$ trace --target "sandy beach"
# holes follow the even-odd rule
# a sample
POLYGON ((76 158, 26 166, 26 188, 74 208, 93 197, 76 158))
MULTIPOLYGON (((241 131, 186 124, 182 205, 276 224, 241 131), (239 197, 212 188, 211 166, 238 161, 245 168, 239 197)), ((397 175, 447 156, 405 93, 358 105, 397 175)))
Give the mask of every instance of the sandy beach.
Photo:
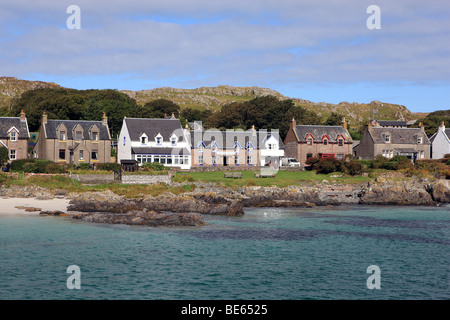
POLYGON ((67 207, 70 199, 62 199, 58 198, 46 200, 39 200, 35 198, 0 198, 0 214, 39 214, 40 211, 29 212, 25 211, 25 208, 15 208, 18 207, 29 207, 38 208, 44 211, 53 211, 57 210, 67 212, 67 207))

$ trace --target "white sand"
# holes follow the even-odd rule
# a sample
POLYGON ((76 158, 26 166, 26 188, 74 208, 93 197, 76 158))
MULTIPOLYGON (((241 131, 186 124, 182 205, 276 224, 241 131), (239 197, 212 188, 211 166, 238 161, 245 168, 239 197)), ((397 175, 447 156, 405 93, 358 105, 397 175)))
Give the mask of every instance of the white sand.
POLYGON ((41 209, 43 211, 53 211, 57 210, 67 212, 67 207, 70 200, 68 199, 59 199, 59 198, 47 200, 40 200, 33 198, 0 198, 0 214, 39 214, 40 211, 30 212, 25 211, 25 209, 19 209, 15 207, 17 206, 32 207, 41 209))

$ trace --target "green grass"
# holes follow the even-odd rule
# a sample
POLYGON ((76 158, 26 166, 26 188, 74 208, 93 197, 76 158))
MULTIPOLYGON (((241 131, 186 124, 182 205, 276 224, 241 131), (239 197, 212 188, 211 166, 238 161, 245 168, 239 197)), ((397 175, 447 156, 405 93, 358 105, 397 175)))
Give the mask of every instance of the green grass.
POLYGON ((314 171, 300 171, 296 172, 286 171, 278 171, 275 177, 261 178, 254 178, 254 171, 240 171, 242 174, 242 179, 224 178, 224 171, 214 171, 212 172, 194 172, 184 173, 178 172, 173 181, 183 181, 183 176, 188 177, 184 180, 195 182, 197 181, 210 182, 214 182, 224 186, 234 188, 244 186, 275 186, 284 187, 308 183, 320 182, 326 180, 335 183, 357 183, 369 181, 371 178, 360 176, 351 177, 340 173, 318 174, 314 171), (331 177, 334 175, 342 175, 342 177, 331 177))

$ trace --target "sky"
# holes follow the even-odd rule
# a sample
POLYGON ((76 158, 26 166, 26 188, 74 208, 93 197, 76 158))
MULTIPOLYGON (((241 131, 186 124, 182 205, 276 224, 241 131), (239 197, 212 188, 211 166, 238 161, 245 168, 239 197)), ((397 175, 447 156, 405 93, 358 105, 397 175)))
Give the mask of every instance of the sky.
POLYGON ((288 97, 328 103, 352 102, 367 103, 375 100, 403 105, 413 112, 427 112, 450 109, 450 3, 446 0, 247 0, 128 0, 39 0, 0 0, 0 76, 10 76, 22 79, 54 82, 65 87, 79 89, 97 89, 140 90, 168 87, 191 89, 206 86, 228 85, 245 87, 258 86, 273 89, 288 97), (374 4, 379 8, 378 13, 367 9, 374 4), (76 5, 80 12, 67 9, 72 5, 76 5), (377 22, 380 28, 372 28, 377 22))

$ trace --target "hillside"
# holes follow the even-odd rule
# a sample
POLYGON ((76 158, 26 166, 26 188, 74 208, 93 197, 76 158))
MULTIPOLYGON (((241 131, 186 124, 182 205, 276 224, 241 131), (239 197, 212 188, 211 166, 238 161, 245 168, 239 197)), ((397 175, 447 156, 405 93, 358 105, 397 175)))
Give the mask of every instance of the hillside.
POLYGON ((350 123, 356 125, 374 117, 380 119, 395 120, 401 117, 408 121, 409 120, 418 118, 404 106, 376 101, 373 101, 367 104, 352 102, 354 103, 342 102, 338 104, 333 104, 322 102, 317 103, 297 98, 292 98, 284 96, 280 93, 271 89, 256 87, 235 87, 223 85, 216 87, 204 87, 193 89, 159 88, 151 90, 131 91, 125 90, 121 91, 137 101, 138 104, 144 104, 147 102, 161 98, 170 100, 178 104, 181 108, 185 108, 217 110, 225 104, 232 102, 240 102, 250 100, 257 97, 269 95, 276 96, 281 99, 292 99, 294 103, 307 109, 315 111, 324 118, 329 117, 332 112, 342 114, 347 118, 350 123))
MULTIPOLYGON (((292 99, 296 104, 319 114, 325 119, 333 112, 343 114, 352 126, 357 126, 361 123, 374 117, 379 119, 392 120, 402 117, 406 120, 416 119, 420 117, 410 112, 405 106, 375 101, 366 104, 362 103, 356 103, 342 102, 338 104, 334 104, 322 102, 313 102, 296 98, 287 97, 276 91, 271 89, 258 87, 235 87, 226 85, 222 85, 217 87, 202 87, 194 89, 182 89, 165 87, 148 90, 133 91, 127 90, 119 91, 126 94, 138 103, 142 105, 150 101, 163 98, 170 100, 178 104, 182 108, 189 108, 202 110, 207 109, 213 111, 218 110, 224 105, 231 102, 241 102, 250 100, 257 97, 271 95, 276 96, 280 99, 292 99)), ((25 91, 41 88, 63 88, 59 85, 54 83, 22 80, 12 77, 0 77, 0 109, 8 110, 11 100, 21 95, 25 91)))
POLYGON ((0 77, 0 109, 8 109, 10 106, 10 101, 21 96, 23 92, 30 90, 42 88, 62 88, 58 84, 46 82, 36 81, 31 81, 18 79, 14 77, 0 77))

